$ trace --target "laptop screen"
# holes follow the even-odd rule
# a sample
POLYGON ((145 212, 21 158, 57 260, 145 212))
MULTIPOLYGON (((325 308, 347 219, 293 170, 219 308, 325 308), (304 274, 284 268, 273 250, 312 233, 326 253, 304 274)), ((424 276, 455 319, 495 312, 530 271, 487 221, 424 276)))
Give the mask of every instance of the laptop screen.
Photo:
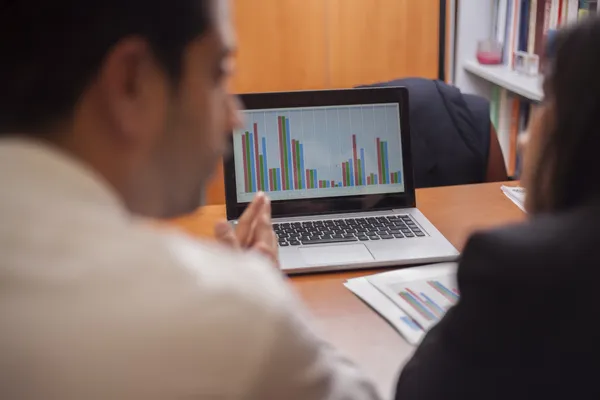
POLYGON ((273 201, 397 193, 405 192, 402 152, 400 112, 398 103, 379 103, 336 106, 255 109, 244 112, 245 127, 234 132, 233 140, 237 201, 241 203, 249 203, 258 191, 265 191, 273 201))

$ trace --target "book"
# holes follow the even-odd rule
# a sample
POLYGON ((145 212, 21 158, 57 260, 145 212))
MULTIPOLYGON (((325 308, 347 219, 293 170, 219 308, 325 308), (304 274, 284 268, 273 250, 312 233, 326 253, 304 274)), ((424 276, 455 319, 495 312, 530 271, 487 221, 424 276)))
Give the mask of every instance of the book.
POLYGON ((443 263, 402 269, 359 278, 349 279, 344 285, 387 321, 412 345, 418 345, 429 330, 442 319, 446 312, 457 303, 460 297, 456 281, 456 272, 458 267, 457 263, 443 263))
POLYGON ((529 11, 529 15, 530 19, 529 20, 528 35, 527 48, 527 52, 531 54, 535 54, 536 27, 538 15, 538 0, 531 0, 529 11))

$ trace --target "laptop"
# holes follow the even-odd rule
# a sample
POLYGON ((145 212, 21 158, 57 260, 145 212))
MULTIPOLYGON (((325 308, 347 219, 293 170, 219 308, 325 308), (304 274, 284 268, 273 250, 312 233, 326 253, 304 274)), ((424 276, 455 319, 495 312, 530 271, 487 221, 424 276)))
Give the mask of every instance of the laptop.
POLYGON ((358 269, 452 261, 460 254, 416 207, 410 139, 410 127, 407 89, 402 87, 373 88, 243 94, 241 98, 246 108, 244 112, 244 128, 233 132, 231 156, 224 161, 227 218, 234 225, 258 191, 266 192, 272 201, 273 226, 278 238, 281 267, 288 274, 324 271, 358 269))

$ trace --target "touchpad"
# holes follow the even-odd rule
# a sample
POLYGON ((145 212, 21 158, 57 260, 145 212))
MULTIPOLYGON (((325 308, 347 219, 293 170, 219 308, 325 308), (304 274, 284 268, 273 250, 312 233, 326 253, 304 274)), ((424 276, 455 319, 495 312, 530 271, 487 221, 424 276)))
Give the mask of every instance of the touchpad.
POLYGON ((322 246, 314 247, 301 247, 299 250, 305 262, 310 265, 319 265, 317 266, 327 265, 350 264, 374 261, 373 257, 364 244, 352 244, 350 245, 322 246))

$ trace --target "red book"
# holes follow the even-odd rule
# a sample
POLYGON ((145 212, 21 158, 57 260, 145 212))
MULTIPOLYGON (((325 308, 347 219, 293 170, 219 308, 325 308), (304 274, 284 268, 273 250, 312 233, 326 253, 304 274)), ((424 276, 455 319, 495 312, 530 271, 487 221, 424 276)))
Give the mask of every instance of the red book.
POLYGON ((552 5, 552 0, 538 0, 536 14, 537 12, 536 19, 535 46, 534 53, 542 58, 543 51, 545 44, 545 38, 550 26, 550 21, 552 5))

